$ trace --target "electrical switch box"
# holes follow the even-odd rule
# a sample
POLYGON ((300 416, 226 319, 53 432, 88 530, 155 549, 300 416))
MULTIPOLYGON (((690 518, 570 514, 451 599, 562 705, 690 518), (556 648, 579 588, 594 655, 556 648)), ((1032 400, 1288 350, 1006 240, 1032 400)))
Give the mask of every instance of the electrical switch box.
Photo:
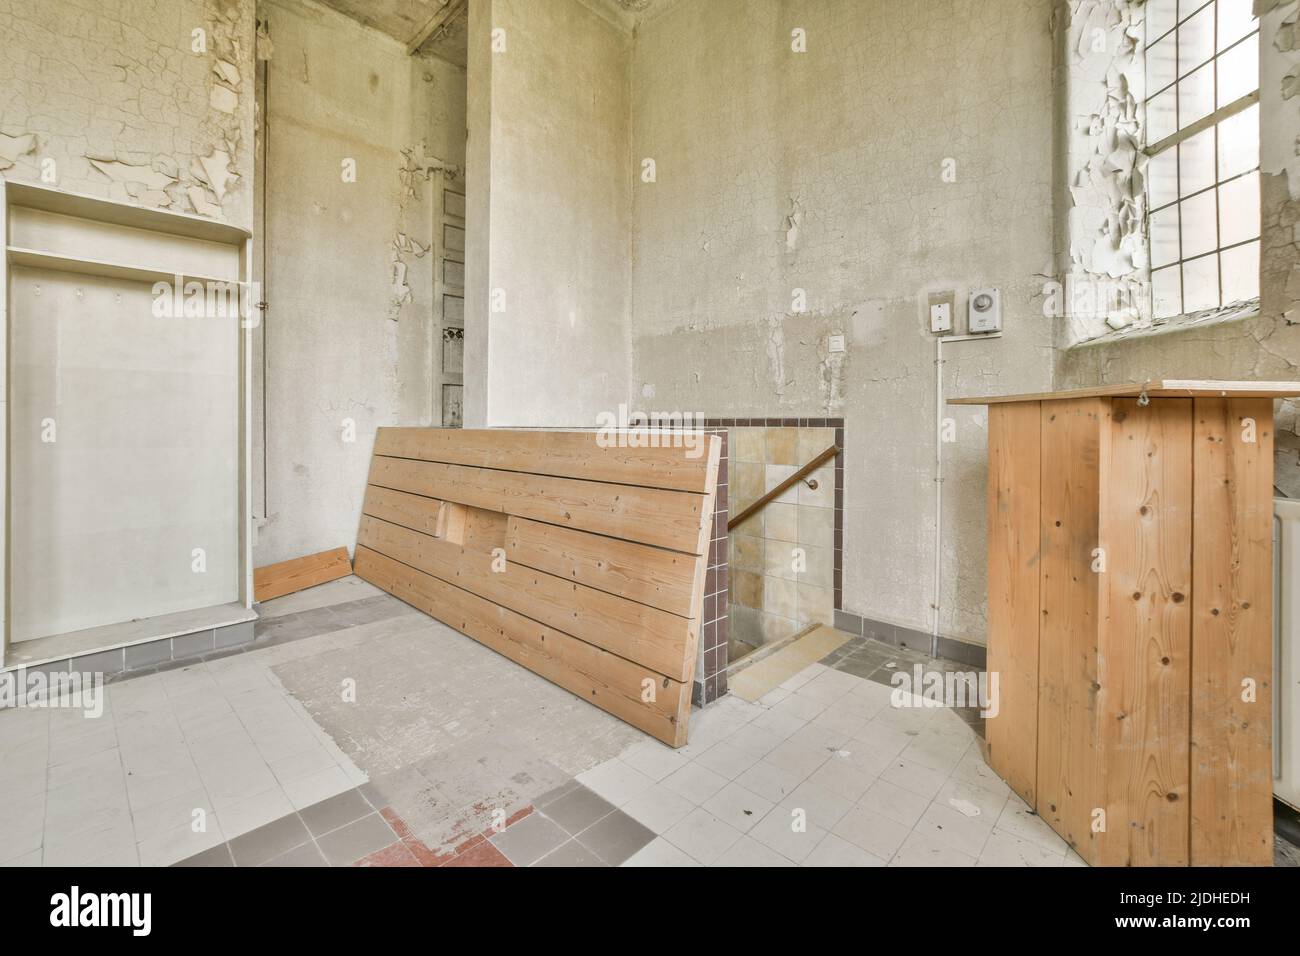
POLYGON ((930 302, 930 331, 936 334, 941 334, 953 331, 953 303, 947 300, 943 302, 930 302))
POLYGON ((1002 318, 1000 296, 1000 290, 996 288, 973 289, 968 300, 968 330, 970 334, 982 334, 1002 331, 1002 318))

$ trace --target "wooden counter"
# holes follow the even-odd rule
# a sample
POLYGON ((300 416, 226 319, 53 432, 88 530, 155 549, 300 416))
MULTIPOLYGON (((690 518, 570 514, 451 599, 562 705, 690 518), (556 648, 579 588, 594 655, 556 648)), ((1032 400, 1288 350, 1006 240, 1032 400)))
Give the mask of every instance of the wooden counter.
POLYGON ((1088 862, 1095 865, 1271 865, 1273 855, 1271 750, 1273 398, 1300 395, 1300 383, 1161 381, 1064 392, 951 400, 989 406, 988 501, 989 672, 998 674, 998 711, 986 727, 991 766, 1088 862))

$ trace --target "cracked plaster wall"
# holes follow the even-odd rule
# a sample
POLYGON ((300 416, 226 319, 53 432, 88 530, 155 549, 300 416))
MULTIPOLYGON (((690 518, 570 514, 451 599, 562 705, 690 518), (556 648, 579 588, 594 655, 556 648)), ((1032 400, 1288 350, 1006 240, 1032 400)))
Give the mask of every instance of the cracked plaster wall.
POLYGON ((598 414, 626 401, 630 374, 629 307, 631 210, 629 69, 632 37, 606 13, 579 0, 475 0, 470 9, 470 140, 476 168, 490 169, 490 177, 469 184, 465 356, 465 422, 467 426, 594 426, 598 414), (491 53, 492 30, 501 30, 506 48, 491 53))
POLYGON ((267 76, 266 295, 269 305, 259 349, 264 349, 266 420, 266 484, 255 474, 258 508, 265 493, 267 508, 254 556, 256 566, 354 543, 375 428, 385 425, 428 425, 440 422, 440 333, 436 319, 433 278, 441 250, 438 204, 444 184, 461 191, 464 183, 466 78, 464 71, 439 59, 408 56, 401 43, 323 7, 303 0, 267 0, 259 9, 275 45, 267 76), (343 161, 356 161, 356 182, 344 182, 343 161), (355 441, 344 440, 348 420, 354 424, 355 441))
MULTIPOLYGON (((647 407, 721 415, 844 416, 847 422, 844 607, 869 617, 929 629, 934 522, 934 342, 925 327, 930 292, 996 285, 1003 291, 1005 336, 998 341, 953 344, 945 350, 947 396, 1038 390, 1050 386, 1052 326, 1041 313, 1042 276, 1053 269, 1053 57, 1049 0, 947 2, 682 0, 648 16, 638 29, 633 61, 633 159, 655 158, 659 181, 634 184, 633 389, 647 407), (807 53, 791 52, 791 30, 806 30, 807 53), (829 354, 827 336, 845 334, 846 352, 829 354), (945 158, 956 160, 956 182, 942 179, 945 158), (797 288, 807 293, 806 312, 793 309, 797 288)), ((984 642, 986 416, 983 408, 950 406, 958 441, 946 447, 941 631, 955 639, 984 642)))
MULTIPOLYGON (((1261 17, 1261 202, 1262 236, 1260 309, 1258 316, 1186 327, 1168 326, 1147 335, 1066 347, 1057 354, 1056 387, 1063 388, 1155 378, 1294 380, 1300 377, 1300 103, 1294 83, 1300 72, 1300 1, 1258 0, 1256 8, 1261 17)), ((1274 484, 1288 496, 1300 498, 1300 422, 1294 401, 1278 402, 1274 484)))
POLYGON ((62 0, 55 4, 0 0, 0 176, 19 181, 42 182, 43 162, 53 159, 57 188, 222 219, 247 228, 252 221, 254 0, 62 0), (194 53, 192 30, 205 30, 206 50, 194 53))

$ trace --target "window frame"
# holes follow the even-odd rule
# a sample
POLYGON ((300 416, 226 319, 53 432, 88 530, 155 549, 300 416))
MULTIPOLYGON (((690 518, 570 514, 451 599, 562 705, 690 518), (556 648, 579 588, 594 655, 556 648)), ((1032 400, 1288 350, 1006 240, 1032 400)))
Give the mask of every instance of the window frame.
MULTIPOLYGON (((1152 291, 1152 320, 1161 322, 1259 301, 1259 290, 1250 298, 1225 302, 1222 253, 1254 243, 1262 243, 1262 222, 1255 236, 1226 245, 1222 245, 1222 220, 1219 190, 1225 185, 1259 172, 1260 164, 1226 178, 1220 178, 1220 124, 1260 103, 1259 82, 1252 91, 1216 109, 1185 127, 1175 131, 1153 144, 1145 144, 1142 151, 1149 162, 1208 129, 1214 129, 1214 178, 1211 184, 1186 194, 1182 192, 1182 150, 1174 153, 1175 197, 1159 206, 1152 205, 1150 179, 1144 181, 1144 222, 1150 252, 1152 216, 1209 192, 1215 195, 1215 225, 1213 249, 1188 257, 1183 254, 1182 208, 1178 209, 1178 253, 1176 258, 1156 267, 1153 256, 1149 256, 1152 291), (1185 265, 1211 255, 1216 257, 1218 305, 1190 312, 1186 308, 1185 265), (1179 294, 1179 311, 1162 319, 1155 316, 1154 273, 1177 267, 1179 294)), ((1147 71, 1147 55, 1155 43, 1171 38, 1175 60, 1173 79, 1156 91, 1146 91, 1143 101, 1144 115, 1154 98, 1174 90, 1175 127, 1180 122, 1181 104, 1177 87, 1189 76, 1208 65, 1213 65, 1213 102, 1218 103, 1219 83, 1219 59, 1244 43, 1260 44, 1261 30, 1258 17, 1254 29, 1222 50, 1218 49, 1220 0, 1206 0, 1185 16, 1175 15, 1173 27, 1153 39, 1145 39, 1143 46, 1143 69, 1147 71), (1213 54, 1183 75, 1178 30, 1212 3, 1215 7, 1213 18, 1213 54)))

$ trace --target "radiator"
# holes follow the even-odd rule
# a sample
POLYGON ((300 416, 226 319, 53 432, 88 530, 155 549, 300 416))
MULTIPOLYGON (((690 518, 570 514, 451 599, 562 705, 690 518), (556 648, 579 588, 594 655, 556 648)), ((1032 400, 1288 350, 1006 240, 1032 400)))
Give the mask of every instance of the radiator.
POLYGON ((1274 665, 1275 683, 1273 723, 1274 793, 1277 798, 1294 808, 1300 809, 1300 499, 1274 499, 1274 665))

